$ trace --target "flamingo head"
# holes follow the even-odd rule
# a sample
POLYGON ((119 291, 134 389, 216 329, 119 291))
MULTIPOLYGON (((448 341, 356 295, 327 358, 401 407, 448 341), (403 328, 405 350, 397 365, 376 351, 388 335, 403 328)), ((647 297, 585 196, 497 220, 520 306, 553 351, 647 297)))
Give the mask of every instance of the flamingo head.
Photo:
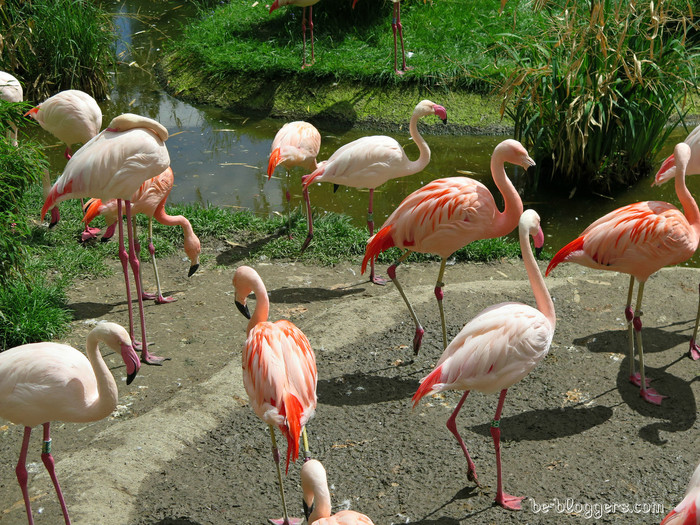
POLYGON ((143 128, 148 129, 154 133, 164 142, 168 139, 169 134, 165 126, 154 120, 140 115, 130 113, 126 113, 118 116, 113 119, 112 120, 105 130, 111 132, 124 132, 136 128, 143 128))
POLYGON ((191 263, 190 268, 188 272, 188 277, 191 277, 198 269, 200 265, 199 260, 199 256, 201 252, 201 243, 196 235, 192 234, 192 237, 188 236, 185 241, 184 249, 191 263))
POLYGON ((27 111, 24 115, 26 117, 28 116, 36 120, 37 118, 38 113, 41 106, 39 105, 34 107, 27 111))
POLYGON ((659 186, 676 176, 677 169, 675 156, 672 153, 668 158, 664 160, 661 166, 655 176, 652 186, 659 186))

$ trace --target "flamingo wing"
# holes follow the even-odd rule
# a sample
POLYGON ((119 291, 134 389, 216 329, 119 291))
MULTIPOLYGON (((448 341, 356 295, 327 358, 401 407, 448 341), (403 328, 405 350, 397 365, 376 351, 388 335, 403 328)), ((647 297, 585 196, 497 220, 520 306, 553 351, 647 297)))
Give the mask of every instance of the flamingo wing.
POLYGON ((343 510, 330 517, 325 518, 321 518, 313 522, 311 525, 374 525, 370 518, 363 514, 350 510, 343 510))
POLYGON ((84 144, 100 132, 102 124, 102 113, 96 101, 88 94, 79 90, 67 90, 58 93, 45 101, 40 105, 35 117, 41 126, 67 145, 79 143, 84 144))

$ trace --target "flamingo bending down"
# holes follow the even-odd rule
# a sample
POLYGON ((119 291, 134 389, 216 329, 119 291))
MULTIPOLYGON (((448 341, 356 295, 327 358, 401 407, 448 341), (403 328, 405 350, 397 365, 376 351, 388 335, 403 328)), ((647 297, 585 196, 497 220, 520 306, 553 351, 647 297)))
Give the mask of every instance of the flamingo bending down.
MULTIPOLYGON (((411 161, 399 143, 393 138, 386 136, 370 136, 360 138, 341 147, 327 160, 319 163, 316 170, 301 178, 305 190, 313 182, 332 182, 336 190, 339 185, 369 189, 369 201, 367 223, 370 237, 374 234, 373 210, 373 197, 374 189, 391 179, 407 176, 422 171, 430 162, 430 150, 427 143, 417 130, 417 123, 420 118, 430 115, 437 115, 446 125, 447 117, 445 108, 428 100, 423 100, 416 105, 411 118, 409 128, 411 137, 418 147, 420 154, 417 160, 411 161)), ((377 284, 385 284, 384 280, 374 275, 374 260, 371 260, 370 281, 377 284)), ((313 236, 312 222, 310 220, 308 236, 302 247, 302 252, 309 244, 313 236)))
MULTIPOLYGON (((165 210, 165 203, 173 187, 174 177, 172 169, 168 167, 164 172, 157 176, 144 182, 131 199, 131 207, 132 215, 143 213, 149 216, 149 229, 148 248, 151 256, 157 288, 157 295, 148 293, 142 290, 142 299, 147 300, 154 299, 157 304, 169 303, 177 300, 172 297, 163 297, 155 257, 155 248, 152 241, 153 233, 153 219, 166 226, 181 226, 184 234, 184 249, 191 263, 188 276, 192 276, 199 267, 199 256, 201 252, 201 244, 188 219, 182 215, 172 216, 167 214, 165 210)), ((98 215, 104 216, 108 227, 102 237, 102 242, 110 239, 116 229, 117 215, 117 199, 112 199, 104 203, 99 199, 92 199, 86 203, 86 211, 83 220, 87 225, 98 215)), ((140 252, 136 230, 136 224, 134 221, 133 230, 133 235, 136 253, 140 252)))
POLYGON ((686 167, 690 156, 690 147, 684 143, 679 143, 674 150, 677 168, 675 179, 675 190, 683 208, 683 213, 669 203, 658 201, 637 202, 617 209, 596 220, 576 238, 557 252, 550 262, 546 271, 547 276, 560 262, 574 262, 590 268, 626 273, 631 276, 625 313, 628 323, 628 336, 630 371, 630 382, 641 387, 640 394, 649 403, 660 404, 665 397, 649 387, 645 374, 641 329, 641 306, 645 282, 654 273, 663 267, 680 263, 690 258, 696 250, 700 236, 700 210, 685 184, 686 167), (631 308, 633 289, 635 278, 639 283, 635 311, 631 308), (635 338, 639 359, 640 374, 635 373, 634 352, 635 338))
MULTIPOLYGON (((39 123, 41 127, 53 135, 66 145, 64 155, 69 161, 73 153, 72 148, 74 144, 85 144, 100 132, 102 124, 102 112, 95 99, 85 92, 78 90, 65 90, 54 95, 25 113, 39 123)), ((100 229, 86 227, 82 235, 82 241, 95 237, 100 229)), ((44 197, 46 198, 51 185, 49 173, 45 170, 43 179, 44 189, 44 197)), ((54 227, 60 217, 57 207, 52 210, 50 227, 54 227)))
POLYGON ((516 226, 523 210, 523 205, 520 197, 505 171, 504 162, 516 164, 526 169, 535 164, 523 146, 517 141, 510 139, 497 144, 491 159, 491 170, 494 181, 505 201, 504 211, 500 212, 490 191, 482 183, 466 177, 454 177, 434 180, 406 197, 386 221, 378 233, 369 239, 362 265, 362 273, 366 271, 367 262, 375 260, 380 253, 394 246, 404 249, 404 253, 387 271, 407 306, 416 327, 413 343, 414 353, 418 354, 424 332, 415 312, 396 277, 396 268, 411 252, 432 253, 441 256, 441 264, 435 289, 442 324, 443 348, 447 347, 447 337, 443 306, 442 280, 447 260, 455 251, 478 239, 494 238, 509 234, 516 226))
MULTIPOLYGON (((691 152, 686 169, 686 175, 691 175, 700 174, 700 124, 692 131, 684 141, 690 148, 691 152)), ((659 185, 676 176, 677 170, 675 157, 673 154, 665 159, 656 175, 654 184, 659 185)), ((693 332, 690 342, 689 347, 689 356, 694 360, 700 359, 700 346, 696 343, 700 319, 700 299, 693 332)))
POLYGON ((142 359, 145 363, 160 365, 165 358, 148 353, 140 276, 140 266, 132 233, 132 217, 130 199, 144 182, 162 173, 171 163, 165 142, 169 135, 165 127, 150 118, 132 114, 122 114, 111 121, 108 127, 77 151, 68 162, 64 171, 52 187, 42 209, 41 216, 60 202, 72 198, 95 197, 105 201, 116 198, 119 233, 119 254, 125 276, 130 336, 134 338, 134 327, 130 288, 127 270, 127 260, 131 266, 137 290, 142 339, 141 343, 142 359), (124 232, 122 220, 122 200, 125 204, 129 242, 128 258, 124 245, 124 232))
MULTIPOLYGON (((272 142, 267 174, 269 180, 277 166, 281 165, 285 167, 289 180, 289 170, 294 167, 301 167, 310 172, 314 171, 318 165, 316 159, 320 150, 321 136, 317 129, 312 124, 302 121, 296 121, 285 124, 277 133, 272 142)), ((307 210, 307 220, 311 229, 311 210, 307 187, 303 192, 307 210)), ((291 239, 291 229, 290 206, 291 195, 287 188, 286 193, 288 221, 288 234, 291 239)))
MULTIPOLYGON (((0 70, 0 98, 9 102, 19 102, 23 101, 23 90, 21 85, 15 77, 9 73, 0 70)), ((8 130, 7 135, 7 139, 16 147, 18 143, 17 140, 18 135, 16 123, 10 122, 9 125, 12 131, 8 130)))
POLYGON ((55 473, 54 462, 51 452, 50 421, 77 422, 89 422, 103 420, 117 407, 118 391, 116 383, 98 348, 98 343, 102 342, 120 354, 126 366, 127 384, 132 382, 140 367, 139 359, 132 346, 131 340, 125 329, 115 323, 101 322, 92 329, 87 338, 87 357, 81 352, 69 346, 51 342, 32 343, 12 348, 0 353, 0 417, 25 427, 23 440, 16 472, 17 478, 22 492, 29 524, 33 525, 33 519, 27 485, 28 478, 26 464, 29 441, 32 427, 42 424, 44 440, 41 457, 54 485, 66 524, 70 524, 67 508, 55 473))
POLYGON ((284 515, 281 520, 270 520, 273 524, 286 525, 301 523, 301 519, 289 518, 287 511, 280 467, 280 455, 276 444, 274 426, 278 427, 287 440, 287 471, 290 459, 295 462, 299 453, 299 436, 304 435, 305 460, 310 459, 305 426, 314 414, 317 400, 316 395, 317 373, 314 353, 308 340, 301 330, 288 320, 268 322, 269 300, 264 283, 255 270, 247 266, 241 266, 236 271, 233 278, 236 307, 250 320, 247 327, 247 338, 242 360, 244 385, 253 409, 260 419, 268 424, 272 443, 272 451, 277 470, 278 480, 284 515), (246 304, 246 298, 252 291, 255 295, 257 303, 252 317, 246 304))
POLYGON ((423 379, 412 399, 414 408, 421 398, 431 393, 454 389, 465 391, 446 425, 456 438, 468 462, 468 479, 478 483, 474 464, 456 426, 456 418, 470 391, 475 390, 488 394, 500 392, 496 413, 490 430, 494 444, 497 464, 497 488, 496 503, 508 509, 517 510, 521 508, 521 498, 503 492, 500 451, 500 432, 499 423, 507 389, 527 375, 547 354, 554 334, 556 319, 553 303, 530 247, 529 236, 533 237, 536 249, 542 247, 544 239, 538 214, 533 210, 526 210, 521 216, 519 224, 519 237, 523 260, 535 299, 537 308, 519 303, 501 303, 485 309, 467 324, 445 350, 433 371, 423 379))
MULTIPOLYGON (((396 74, 401 75, 408 69, 406 63, 404 46, 403 35, 403 29, 400 17, 400 0, 392 0, 393 6, 392 28, 394 40, 394 67, 396 74), (397 31, 400 40, 402 55, 402 68, 398 70, 397 57, 397 31)), ((353 0, 352 8, 354 8, 358 0, 353 0)))
POLYGON ((687 487, 684 499, 667 515, 661 523, 661 525, 696 525, 700 524, 700 464, 698 464, 687 487))
POLYGON ((351 510, 342 510, 331 517, 331 501, 325 468, 318 460, 310 459, 304 463, 301 469, 301 484, 303 495, 303 502, 307 523, 311 525, 373 525, 371 519, 365 515, 351 510))
POLYGON ((271 6, 269 12, 270 13, 282 6, 289 5, 295 5, 303 8, 302 15, 303 54, 302 69, 314 63, 315 61, 314 48, 313 25, 312 12, 313 6, 320 0, 275 0, 271 6), (310 31, 311 47, 311 63, 306 63, 306 8, 309 7, 309 14, 308 18, 310 31))

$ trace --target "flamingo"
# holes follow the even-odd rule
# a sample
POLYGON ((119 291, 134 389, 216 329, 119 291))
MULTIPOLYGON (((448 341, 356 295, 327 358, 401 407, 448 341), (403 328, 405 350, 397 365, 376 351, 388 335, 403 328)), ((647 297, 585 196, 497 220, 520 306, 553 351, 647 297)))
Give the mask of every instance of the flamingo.
POLYGON ((690 147, 684 143, 678 143, 674 150, 677 170, 675 178, 676 193, 683 208, 683 213, 669 203, 658 201, 649 201, 634 203, 614 210, 594 222, 583 231, 580 236, 559 250, 548 265, 546 276, 561 262, 574 262, 590 268, 626 273, 631 275, 625 313, 628 324, 628 336, 630 371, 630 381, 640 387, 640 395, 648 402, 659 405, 665 397, 648 387, 649 380, 645 377, 642 337, 641 306, 645 282, 654 273, 665 266, 678 264, 690 258, 696 250, 700 236, 700 210, 685 184, 686 167, 690 156, 690 147), (635 311, 631 307, 633 290, 635 279, 639 282, 635 311), (635 338, 639 359, 640 373, 635 373, 634 352, 635 338))
MULTIPOLYGON (((686 170, 686 175, 691 175, 700 174, 700 124, 688 136, 684 142, 690 146, 691 151, 686 170)), ((677 170, 675 156, 673 154, 665 159, 655 177, 654 185, 660 185, 676 176, 677 170)), ((689 346, 689 356, 694 360, 700 359, 700 347, 697 343, 698 328, 700 324, 700 299, 699 301, 695 324, 692 337, 689 346)))
POLYGON ((314 48, 313 27, 312 12, 313 6, 320 0, 275 0, 271 6, 269 12, 270 13, 282 6, 289 5, 295 5, 303 8, 302 15, 303 52, 302 55, 303 59, 302 64, 302 69, 313 64, 315 61, 314 48), (308 16, 311 44, 311 63, 306 63, 306 8, 309 7, 309 16, 308 16))
MULTIPOLYGON (((386 136, 373 136, 363 137, 347 144, 336 150, 329 159, 318 164, 317 169, 301 178, 305 191, 312 182, 332 182, 336 190, 339 185, 369 189, 369 201, 367 223, 370 237, 374 234, 373 210, 373 199, 374 189, 391 179, 407 176, 422 171, 430 162, 430 150, 427 143, 417 130, 417 123, 420 118, 430 115, 437 115, 446 125, 447 117, 445 108, 428 100, 423 100, 416 105, 411 118, 409 128, 411 137, 418 147, 420 154, 417 160, 411 161, 399 143, 393 138, 386 136)), ((385 284, 385 280, 374 275, 374 259, 371 263, 370 281, 376 284, 385 284)), ((309 231, 302 248, 302 253, 313 237, 312 221, 309 217, 309 231)))
POLYGON ((127 255, 124 245, 122 214, 122 201, 125 201, 129 247, 128 261, 131 266, 137 290, 142 339, 141 346, 141 360, 148 364, 161 365, 165 358, 150 354, 148 350, 138 260, 132 228, 131 197, 145 181, 162 173, 171 163, 165 142, 168 137, 167 129, 155 120, 138 115, 126 113, 115 117, 105 129, 76 152, 68 162, 63 173, 54 184, 42 208, 41 217, 58 203, 71 198, 94 197, 106 201, 116 197, 119 232, 119 254, 125 277, 130 337, 134 337, 134 327, 130 288, 127 267, 127 255))
POLYGON ((311 525, 373 525, 371 519, 365 515, 351 510, 344 510, 331 516, 331 501, 325 469, 319 460, 311 459, 304 463, 301 469, 301 483, 303 495, 303 502, 307 523, 311 525))
MULTIPOLYGON (((392 0, 393 8, 392 28, 394 40, 394 65, 395 73, 402 76, 407 69, 408 69, 406 65, 402 26, 400 16, 400 0, 392 0), (402 55, 402 68, 398 70, 397 57, 397 30, 400 39, 402 55)), ((353 0, 352 8, 354 9, 357 2, 357 0, 353 0)))
MULTIPOLYGON (((53 135, 66 145, 64 153, 65 158, 69 160, 73 153, 72 146, 77 143, 84 144, 100 132, 102 124, 102 112, 95 99, 85 92, 78 90, 65 90, 54 95, 25 113, 39 123, 41 127, 53 135)), ((99 229, 86 227, 82 234, 82 241, 95 237, 99 229)), ((46 198, 51 185, 49 173, 44 171, 44 197, 46 198)), ((50 227, 54 227, 60 218, 59 211, 57 207, 52 210, 50 227)))
POLYGON ((443 350, 447 345, 447 337, 443 306, 442 282, 447 260, 455 251, 477 239, 495 238, 509 234, 517 225, 524 206, 520 197, 505 171, 504 162, 516 164, 526 169, 535 164, 521 144, 509 138, 497 145, 491 159, 491 170, 494 181, 505 201, 504 211, 500 212, 491 193, 481 182, 465 177, 454 177, 434 180, 406 197, 386 221, 378 233, 369 239, 362 265, 362 273, 366 271, 367 262, 375 260, 380 253, 394 246, 404 249, 404 253, 387 271, 407 306, 416 328, 413 344, 414 354, 418 354, 424 332, 415 312, 396 277, 396 268, 411 252, 432 253, 441 256, 441 264, 435 289, 442 324, 443 350))
MULTIPOLYGON (((0 70, 0 98, 9 102, 21 102, 23 99, 23 90, 21 85, 15 77, 9 73, 0 70)), ((7 132, 7 139, 12 141, 13 146, 17 147, 17 126, 11 121, 10 126, 12 130, 7 132)))
POLYGON ((696 525, 700 524, 700 464, 698 464, 692 476, 687 488, 684 499, 662 520, 661 525, 696 525))
POLYGON ((81 352, 67 345, 50 342, 27 344, 12 348, 0 353, 0 418, 8 420, 25 428, 16 474, 24 499, 29 525, 33 525, 33 519, 27 485, 26 461, 31 430, 39 424, 43 424, 43 443, 41 457, 55 488, 66 525, 70 525, 70 519, 54 468, 54 460, 51 454, 50 421, 57 421, 77 423, 99 421, 111 414, 116 407, 118 396, 117 385, 98 348, 98 343, 103 343, 120 354, 126 366, 127 385, 132 382, 140 367, 139 359, 134 350, 128 332, 118 324, 102 321, 96 325, 87 336, 87 357, 81 352))
MULTIPOLYGON (((277 166, 281 165, 285 167, 289 179, 289 170, 294 167, 301 167, 309 171, 314 171, 317 166, 316 159, 320 150, 321 136, 317 129, 312 124, 302 121, 295 121, 286 124, 281 128, 273 139, 267 172, 269 180, 277 166)), ((307 219, 311 229, 311 210, 307 187, 303 191, 307 209, 307 219)), ((291 197, 288 189, 286 193, 288 220, 288 234, 291 239, 291 222, 289 205, 291 197)))
MULTIPOLYGON (((167 214, 165 210, 165 203, 173 187, 174 177, 172 169, 168 167, 164 172, 157 176, 144 182, 131 199, 131 208, 132 214, 143 213, 149 216, 149 231, 148 248, 151 256, 157 288, 157 294, 150 294, 142 290, 142 298, 146 300, 155 299, 156 304, 170 303, 177 300, 173 297, 163 297, 155 257, 155 248, 152 241, 153 233, 153 219, 166 226, 181 226, 184 234, 184 249, 191 263, 188 274, 189 278, 199 269, 199 256, 201 252, 201 244, 188 219, 182 215, 172 216, 167 214)), ((102 242, 110 239, 116 229, 117 215, 117 199, 112 199, 104 203, 99 199, 92 199, 86 203, 86 211, 83 221, 88 224, 99 215, 104 216, 108 227, 102 237, 102 242)), ((136 253, 140 253, 135 221, 133 235, 136 253)))
POLYGON ((445 350, 433 371, 421 380, 421 384, 412 399, 414 408, 422 397, 435 392, 456 389, 465 391, 447 422, 448 429, 454 434, 468 462, 468 479, 478 484, 474 464, 456 426, 456 418, 470 391, 475 390, 488 394, 500 392, 497 408, 490 430, 494 444, 497 466, 497 488, 496 503, 509 510, 520 510, 522 498, 503 492, 500 450, 500 418, 507 390, 530 372, 547 354, 554 334, 556 319, 553 303, 533 255, 528 236, 532 236, 536 249, 541 249, 544 239, 540 224, 540 218, 534 210, 526 210, 519 220, 519 237, 523 260, 535 299, 537 308, 519 303, 501 303, 485 309, 467 324, 445 350))
POLYGON ((317 400, 316 395, 317 373, 314 353, 308 340, 302 331, 289 321, 279 320, 273 323, 267 321, 269 310, 269 300, 264 283, 255 270, 247 266, 241 266, 236 271, 233 278, 236 306, 249 321, 247 328, 247 338, 242 360, 244 385, 253 409, 258 417, 268 425, 272 443, 272 452, 276 467, 284 515, 282 519, 269 521, 278 525, 300 524, 302 520, 288 517, 280 467, 280 456, 276 443, 274 427, 278 427, 287 440, 287 454, 286 467, 288 471, 290 458, 295 462, 299 454, 299 436, 303 436, 306 461, 310 458, 305 425, 314 415, 317 400), (246 298, 252 291, 255 295, 257 303, 252 317, 246 303, 246 298))

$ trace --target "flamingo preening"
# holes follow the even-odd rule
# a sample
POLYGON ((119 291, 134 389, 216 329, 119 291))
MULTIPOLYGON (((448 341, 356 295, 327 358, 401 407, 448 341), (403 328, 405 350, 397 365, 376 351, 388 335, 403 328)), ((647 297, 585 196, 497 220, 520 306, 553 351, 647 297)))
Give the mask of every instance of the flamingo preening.
MULTIPOLYGON (((11 74, 0 70, 0 98, 9 102, 19 102, 23 101, 23 89, 19 81, 11 74)), ((17 147, 18 141, 17 127, 14 122, 10 122, 9 125, 11 129, 7 133, 7 139, 11 141, 13 146, 17 147)))

